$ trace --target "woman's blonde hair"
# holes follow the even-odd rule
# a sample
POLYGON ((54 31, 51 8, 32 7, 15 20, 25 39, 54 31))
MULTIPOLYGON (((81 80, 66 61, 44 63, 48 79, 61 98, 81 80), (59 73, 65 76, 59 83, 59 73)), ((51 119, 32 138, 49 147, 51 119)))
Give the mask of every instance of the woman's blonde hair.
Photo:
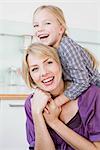
POLYGON ((64 29, 64 34, 67 35, 68 30, 65 19, 63 12, 59 7, 51 5, 43 5, 39 7, 38 7, 33 14, 33 23, 34 21, 34 17, 36 14, 37 13, 42 10, 45 9, 49 12, 54 16, 55 16, 55 17, 58 21, 64 28, 65 30, 64 29))
POLYGON ((47 56, 54 59, 60 66, 61 68, 61 65, 59 57, 57 53, 57 50, 55 48, 39 43, 34 43, 32 44, 26 49, 24 53, 24 57, 22 67, 22 73, 23 79, 24 79, 26 83, 29 88, 33 88, 35 85, 35 84, 32 78, 31 77, 29 69, 28 61, 27 58, 28 60, 28 55, 33 54, 31 55, 42 57, 47 56))

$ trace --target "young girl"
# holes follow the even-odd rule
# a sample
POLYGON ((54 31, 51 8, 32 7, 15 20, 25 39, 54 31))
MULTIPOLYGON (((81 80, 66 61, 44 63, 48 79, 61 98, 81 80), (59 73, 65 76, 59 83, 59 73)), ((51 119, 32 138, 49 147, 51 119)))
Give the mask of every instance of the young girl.
POLYGON ((55 6, 49 5, 46 6, 41 6, 35 10, 34 14, 33 15, 33 19, 34 33, 37 38, 38 41, 46 45, 52 46, 57 48, 59 56, 61 60, 61 62, 63 69, 64 80, 70 81, 71 83, 68 89, 64 91, 64 93, 63 94, 58 96, 55 100, 56 104, 59 106, 70 100, 74 100, 75 99, 83 92, 87 89, 88 89, 91 84, 94 85, 96 85, 100 87, 100 75, 96 67, 93 62, 94 62, 94 57, 84 48, 79 45, 69 37, 67 33, 66 34, 67 28, 63 13, 61 9, 55 6))
POLYGON ((28 86, 33 89, 34 86, 37 86, 33 94, 29 95, 25 101, 26 121, 26 128, 27 138, 29 145, 29 150, 100 150, 100 93, 100 89, 96 86, 90 86, 85 92, 81 94, 78 99, 68 102, 61 107, 57 107, 53 99, 64 92, 65 86, 67 91, 68 83, 62 79, 62 69, 60 61, 56 51, 54 48, 43 44, 34 43, 28 47, 28 48, 25 52, 23 66, 23 76, 28 86))

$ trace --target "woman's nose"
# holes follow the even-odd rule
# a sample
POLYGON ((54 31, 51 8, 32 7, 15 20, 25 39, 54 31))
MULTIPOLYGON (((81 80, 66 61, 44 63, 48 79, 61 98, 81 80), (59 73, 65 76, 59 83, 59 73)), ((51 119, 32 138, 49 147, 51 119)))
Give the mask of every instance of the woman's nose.
POLYGON ((47 70, 44 66, 42 69, 41 67, 41 76, 45 76, 47 74, 47 70))

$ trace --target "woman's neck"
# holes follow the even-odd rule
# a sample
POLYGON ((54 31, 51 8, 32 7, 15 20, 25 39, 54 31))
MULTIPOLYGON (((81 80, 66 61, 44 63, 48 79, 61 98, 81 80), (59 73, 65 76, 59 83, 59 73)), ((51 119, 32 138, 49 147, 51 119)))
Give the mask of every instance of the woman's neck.
POLYGON ((52 98, 53 96, 54 98, 58 96, 64 92, 64 83, 62 79, 59 85, 55 90, 51 91, 52 98))

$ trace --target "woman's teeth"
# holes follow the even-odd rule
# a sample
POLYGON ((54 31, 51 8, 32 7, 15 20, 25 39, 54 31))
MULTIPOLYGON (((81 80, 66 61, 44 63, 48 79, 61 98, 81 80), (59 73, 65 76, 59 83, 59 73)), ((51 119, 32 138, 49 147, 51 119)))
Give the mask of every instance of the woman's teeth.
POLYGON ((52 81, 54 77, 52 77, 47 79, 46 79, 41 82, 46 83, 52 81))

